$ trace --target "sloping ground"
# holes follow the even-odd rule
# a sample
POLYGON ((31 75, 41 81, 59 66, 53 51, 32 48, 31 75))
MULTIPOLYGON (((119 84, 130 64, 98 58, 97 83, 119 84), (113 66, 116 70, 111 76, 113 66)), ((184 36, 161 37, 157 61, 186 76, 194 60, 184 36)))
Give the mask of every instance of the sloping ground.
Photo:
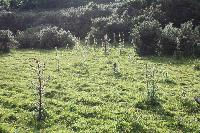
POLYGON ((102 49, 76 47, 74 50, 59 50, 61 73, 56 72, 56 55, 55 51, 19 50, 14 50, 9 54, 0 56, 0 132, 33 132, 39 130, 39 126, 34 119, 35 106, 36 100, 35 89, 30 82, 34 80, 34 74, 30 65, 34 64, 30 58, 37 58, 46 63, 46 76, 50 75, 51 79, 48 84, 45 90, 45 107, 48 113, 48 118, 40 126, 42 132, 126 132, 200 132, 200 108, 192 98, 200 95, 200 71, 194 70, 194 66, 199 60, 186 59, 180 60, 158 57, 141 58, 136 55, 131 48, 125 48, 122 55, 119 54, 119 49, 112 49, 110 55, 105 56, 102 49), (150 71, 154 66, 156 70, 155 78, 158 88, 157 92, 159 105, 155 106, 146 105, 143 101, 145 100, 147 95, 146 81, 145 77, 146 73, 145 67, 147 63, 150 71), (113 63, 117 63, 120 74, 113 74, 113 63))
POLYGON ((92 19, 100 17, 105 17, 111 15, 113 11, 113 6, 118 6, 118 4, 96 4, 92 3, 85 6, 83 6, 76 8, 71 7, 71 8, 56 9, 48 10, 44 9, 38 10, 18 11, 0 11, 0 29, 3 30, 10 30, 15 33, 19 30, 20 31, 24 31, 28 29, 34 29, 35 27, 47 25, 56 26, 65 30, 68 31, 68 30, 78 37, 84 38, 90 30, 92 23, 92 19))

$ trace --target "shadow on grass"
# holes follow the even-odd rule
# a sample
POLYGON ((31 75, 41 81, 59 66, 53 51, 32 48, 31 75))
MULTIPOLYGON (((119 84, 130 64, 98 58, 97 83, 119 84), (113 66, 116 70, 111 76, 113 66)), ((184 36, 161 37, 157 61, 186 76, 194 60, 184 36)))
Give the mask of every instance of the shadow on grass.
POLYGON ((153 104, 148 102, 149 101, 143 100, 145 101, 139 102, 134 106, 137 108, 143 110, 147 110, 157 114, 158 116, 159 114, 162 118, 167 119, 169 119, 169 117, 173 117, 175 115, 170 112, 165 110, 161 104, 160 101, 157 101, 157 102, 153 104))
POLYGON ((200 105, 197 105, 197 104, 194 99, 185 98, 181 98, 181 104, 185 111, 189 114, 196 114, 200 113, 200 105))
POLYGON ((51 118, 48 112, 45 110, 46 111, 42 111, 44 112, 41 120, 39 122, 38 117, 36 112, 32 117, 31 116, 27 123, 28 126, 32 129, 34 133, 41 133, 42 130, 48 128, 52 125, 51 120, 51 118))
MULTIPOLYGON (((140 109, 143 110, 149 111, 155 114, 160 116, 162 120, 163 119, 167 121, 166 126, 171 129, 175 131, 176 131, 183 132, 181 131, 188 132, 196 132, 196 130, 191 128, 186 125, 185 124, 182 118, 180 117, 175 117, 175 114, 171 112, 164 109, 160 102, 156 105, 152 105, 145 101, 145 100, 141 102, 138 102, 135 106, 135 107, 140 109)), ((197 113, 197 108, 192 105, 191 106, 191 102, 186 101, 183 103, 188 110, 188 112, 189 112, 193 110, 193 113, 197 113)))
POLYGON ((158 63, 166 64, 181 65, 186 65, 191 64, 197 59, 199 58, 185 57, 178 59, 174 58, 176 57, 170 56, 172 57, 168 56, 150 56, 148 57, 142 57, 143 60, 147 60, 153 62, 151 63, 155 63, 160 64, 158 63))
POLYGON ((140 124, 141 123, 135 122, 136 121, 130 123, 125 121, 121 121, 117 123, 117 132, 123 133, 127 132, 134 133, 144 133, 148 131, 140 124))
POLYGON ((13 52, 5 53, 0 52, 0 59, 2 57, 6 57, 11 56, 9 55, 13 52))

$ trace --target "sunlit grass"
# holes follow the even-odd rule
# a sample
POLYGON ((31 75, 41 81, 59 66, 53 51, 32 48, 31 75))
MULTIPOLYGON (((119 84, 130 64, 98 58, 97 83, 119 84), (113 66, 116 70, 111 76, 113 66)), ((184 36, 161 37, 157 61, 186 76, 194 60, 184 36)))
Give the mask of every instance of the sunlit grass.
POLYGON ((12 50, 10 54, 0 55, 0 132, 32 132, 41 130, 43 132, 136 132, 200 132, 200 108, 192 98, 200 95, 200 71, 193 68, 200 60, 190 59, 177 60, 169 57, 138 57, 134 52, 132 48, 125 48, 123 54, 120 55, 120 48, 112 48, 107 56, 101 48, 95 49, 91 47, 78 47, 75 50, 59 49, 60 71, 57 71, 56 50, 47 51, 39 50, 12 50), (36 100, 35 89, 30 82, 34 79, 34 74, 31 70, 30 64, 33 64, 31 58, 36 58, 42 62, 46 63, 46 75, 51 77, 49 82, 45 90, 45 106, 48 113, 48 117, 45 122, 39 124, 34 120, 36 106, 35 105, 36 100), (159 106, 150 106, 145 104, 145 100, 147 96, 147 92, 145 74, 145 66, 146 64, 155 69, 157 74, 155 76, 158 87, 158 98, 159 106), (115 62, 118 67, 119 74, 115 74, 112 67, 115 62))

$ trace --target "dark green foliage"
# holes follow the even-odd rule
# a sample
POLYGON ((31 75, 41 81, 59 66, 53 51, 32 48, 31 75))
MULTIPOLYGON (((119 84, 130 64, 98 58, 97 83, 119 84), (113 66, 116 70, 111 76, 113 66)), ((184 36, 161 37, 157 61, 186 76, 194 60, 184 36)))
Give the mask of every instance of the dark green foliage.
POLYGON ((5 9, 9 9, 10 5, 9 1, 7 0, 0 0, 0 10, 5 9))
POLYGON ((180 34, 180 30, 177 28, 173 27, 173 24, 171 23, 167 25, 166 25, 164 29, 163 28, 159 44, 160 46, 160 51, 162 55, 174 55, 174 53, 176 50, 179 44, 178 40, 177 40, 180 34))
POLYGON ((0 132, 3 133, 9 133, 9 131, 4 128, 5 127, 0 126, 0 132))
MULTIPOLYGON (((137 51, 140 55, 168 55, 193 56, 200 57, 200 45, 199 26, 200 18, 199 14, 200 10, 200 4, 199 0, 120 0, 110 0, 106 1, 94 0, 0 0, 1 7, 0 8, 9 10, 11 11, 0 11, 0 29, 5 30, 10 29, 14 34, 19 30, 24 32, 28 31, 27 37, 28 39, 21 44, 22 47, 32 47, 34 43, 34 47, 41 48, 40 39, 36 39, 39 35, 34 31, 34 35, 27 30, 33 27, 44 25, 48 25, 55 26, 69 32, 81 39, 87 38, 87 43, 98 45, 102 45, 102 41, 105 34, 107 34, 110 40, 110 42, 116 44, 122 40, 126 42, 132 42, 134 39, 137 51), (150 25, 142 27, 147 21, 150 25), (133 35, 129 35, 133 28, 134 30, 133 35), (157 26, 154 22, 159 23, 157 26), (28 41, 32 39, 32 42, 28 41), (35 46, 36 42, 38 46, 35 46)), ((54 39, 47 42, 43 42, 44 46, 48 49, 54 45, 50 43, 60 43, 54 34, 54 39)), ((49 36, 45 32, 44 36, 49 36)))
POLYGON ((107 3, 116 1, 114 0, 99 1, 97 0, 1 0, 0 3, 1 4, 2 4, 5 9, 17 9, 22 10, 39 9, 47 9, 58 8, 62 8, 77 7, 85 5, 89 2, 91 2, 93 1, 97 3, 107 3))
POLYGON ((165 12, 166 16, 167 22, 171 22, 175 24, 176 26, 180 26, 181 24, 190 20, 194 19, 194 24, 197 25, 199 24, 200 18, 200 13, 199 15, 200 9, 200 1, 198 0, 160 0, 159 3, 161 3, 162 8, 161 6, 163 12, 165 12))
POLYGON ((65 30, 68 31, 68 30, 75 35, 80 38, 83 39, 87 34, 90 30, 92 24, 92 20, 91 19, 99 17, 105 17, 110 15, 111 14, 111 10, 105 4, 104 6, 98 5, 94 3, 89 3, 89 4, 83 7, 75 8, 64 9, 49 11, 24 11, 10 12, 4 11, 6 12, 0 12, 0 29, 9 29, 14 32, 17 32, 18 30, 23 31, 27 29, 27 28, 44 25, 51 25, 56 26, 65 30))
POLYGON ((69 31, 67 32, 64 30, 57 27, 52 27, 46 26, 48 27, 39 27, 27 29, 26 31, 22 32, 18 32, 16 39, 19 43, 19 48, 34 48, 51 49, 57 47, 66 47, 64 46, 72 47, 74 46, 76 42, 76 38, 73 36, 72 35, 69 31))
POLYGON ((8 53, 10 51, 10 47, 11 47, 14 41, 14 37, 12 32, 8 30, 0 30, 0 54, 1 52, 4 53, 8 53))
POLYGON ((199 71, 200 71, 200 64, 195 64, 194 69, 194 70, 199 71))
POLYGON ((103 39, 105 34, 107 34, 110 39, 110 42, 119 42, 121 38, 122 41, 122 36, 123 34, 123 39, 130 42, 131 38, 130 37, 130 30, 132 26, 132 24, 128 21, 127 21, 123 18, 118 18, 118 16, 116 15, 112 15, 114 16, 99 18, 97 18, 93 20, 92 27, 90 31, 87 36, 87 38, 92 45, 94 42, 94 38, 96 39, 97 43, 97 44, 101 44, 101 40, 103 39), (121 35, 121 37, 118 36, 121 35))
POLYGON ((136 50, 138 54, 142 56, 151 55, 158 55, 158 44, 162 30, 158 21, 154 20, 150 21, 145 21, 135 26, 132 33, 133 38, 136 46, 136 50))
POLYGON ((15 33, 19 30, 21 31, 36 25, 38 23, 37 18, 41 18, 42 14, 35 12, 13 12, 3 11, 1 12, 0 13, 0 29, 6 30, 8 29, 15 33))
POLYGON ((192 56, 199 55, 199 48, 198 43, 199 39, 198 41, 199 35, 200 35, 198 31, 194 30, 193 27, 194 27, 191 21, 189 21, 187 22, 183 24, 182 24, 180 29, 181 31, 179 39, 180 41, 180 45, 179 47, 182 52, 183 52, 183 56, 192 56))
POLYGON ((117 12, 119 15, 123 15, 124 12, 127 12, 128 15, 132 17, 137 16, 140 14, 141 14, 142 11, 141 10, 147 7, 147 0, 132 0, 130 1, 124 2, 124 4, 119 8, 118 8, 117 12))
POLYGON ((9 5, 10 8, 15 9, 27 10, 31 9, 48 8, 69 7, 75 7, 80 6, 86 4, 87 0, 10 0, 9 5))
POLYGON ((200 36, 198 27, 194 28, 194 26, 191 21, 189 21, 181 25, 181 27, 179 28, 174 27, 172 23, 166 25, 162 30, 161 26, 158 21, 154 20, 150 17, 147 17, 143 15, 141 15, 134 19, 135 27, 133 30, 132 34, 136 47, 137 52, 141 55, 165 55, 170 56, 174 55, 178 57, 179 56, 183 56, 187 57, 189 56, 193 56, 200 57, 199 34, 200 36))

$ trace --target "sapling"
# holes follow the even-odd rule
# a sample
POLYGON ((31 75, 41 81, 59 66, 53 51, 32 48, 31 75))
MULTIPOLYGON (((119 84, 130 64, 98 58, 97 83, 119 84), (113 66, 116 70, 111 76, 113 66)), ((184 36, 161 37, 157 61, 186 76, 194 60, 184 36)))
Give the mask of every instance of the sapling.
POLYGON ((116 35, 117 34, 113 33, 113 42, 116 43, 116 35))
POLYGON ((94 46, 93 47, 95 52, 96 48, 96 47, 98 43, 96 38, 94 38, 94 45, 93 43, 94 46))
POLYGON ((46 118, 44 111, 45 113, 44 103, 44 99, 43 97, 44 93, 44 89, 46 85, 47 82, 49 81, 50 77, 45 77, 44 74, 45 68, 45 64, 40 63, 39 60, 35 59, 34 60, 36 64, 35 66, 32 66, 34 70, 35 75, 36 73, 35 81, 31 83, 35 86, 37 94, 37 110, 38 114, 37 117, 37 121, 40 121, 38 122, 45 120, 45 116, 46 118))
POLYGON ((178 60, 182 58, 182 52, 180 46, 180 40, 177 36, 176 41, 177 44, 176 49, 174 53, 175 58, 178 60))
POLYGON ((149 69, 147 63, 146 66, 146 78, 147 94, 147 102, 152 105, 154 105, 158 104, 157 98, 157 94, 156 90, 157 92, 157 87, 155 77, 155 69, 151 70, 149 69))
POLYGON ((124 45, 125 43, 124 34, 121 35, 119 32, 119 52, 121 56, 124 52, 124 45))
POLYGON ((117 34, 113 33, 113 41, 116 49, 117 46, 116 35, 117 34))
POLYGON ((66 45, 66 50, 70 49, 69 48, 69 44, 66 45))
POLYGON ((104 36, 104 37, 102 41, 102 46, 104 49, 104 54, 107 55, 108 53, 108 49, 109 41, 110 41, 107 34, 105 35, 104 36))
POLYGON ((57 48, 58 47, 55 47, 56 53, 56 59, 57 67, 57 71, 60 72, 60 61, 59 52, 57 48))

